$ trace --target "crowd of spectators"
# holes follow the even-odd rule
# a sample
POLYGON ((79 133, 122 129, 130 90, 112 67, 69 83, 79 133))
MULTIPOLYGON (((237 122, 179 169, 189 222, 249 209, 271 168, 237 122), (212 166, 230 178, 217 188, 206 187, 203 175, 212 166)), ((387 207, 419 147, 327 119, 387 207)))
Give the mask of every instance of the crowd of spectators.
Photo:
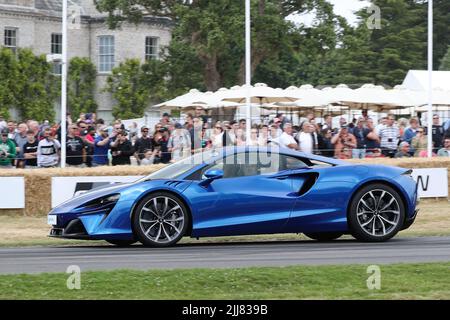
MULTIPOLYGON (((101 119, 97 119, 95 114, 83 114, 74 122, 69 114, 67 118, 66 161, 67 166, 74 167, 139 164, 144 165, 174 162, 206 148, 220 148, 226 146, 278 146, 341 159, 379 157, 423 157, 427 156, 428 128, 421 125, 417 118, 396 120, 393 114, 380 119, 377 123, 363 111, 362 116, 348 124, 344 117, 340 117, 338 127, 333 127, 332 115, 325 115, 321 124, 317 122, 313 112, 309 113, 298 123, 292 123, 282 114, 278 114, 270 122, 251 126, 250 141, 246 141, 246 122, 244 118, 238 121, 221 121, 213 122, 205 114, 203 108, 197 108, 193 114, 187 114, 181 123, 172 120, 170 115, 165 113, 159 122, 152 128, 145 126, 139 127, 135 122, 127 128, 119 119, 108 125, 101 119)), ((42 123, 32 120, 18 123, 0 118, 0 168, 45 168, 58 166, 60 161, 60 145, 61 128, 46 121, 42 123)), ((433 155, 450 157, 450 119, 442 125, 438 115, 433 115, 433 122, 431 130, 433 145, 433 155)))

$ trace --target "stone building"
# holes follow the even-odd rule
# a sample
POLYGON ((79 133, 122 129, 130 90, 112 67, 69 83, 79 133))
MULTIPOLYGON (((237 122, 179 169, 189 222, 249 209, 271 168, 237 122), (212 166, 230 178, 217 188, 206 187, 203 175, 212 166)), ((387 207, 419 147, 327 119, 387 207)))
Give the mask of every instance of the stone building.
MULTIPOLYGON (((96 100, 98 104, 97 116, 107 120, 112 120, 112 107, 114 103, 109 93, 101 92, 105 85, 106 79, 113 67, 128 58, 137 58, 143 61, 147 59, 157 59, 162 48, 168 45, 171 39, 171 20, 163 17, 146 17, 142 23, 138 25, 124 23, 120 29, 110 30, 106 24, 106 15, 98 12, 95 7, 94 0, 68 0, 69 12, 81 12, 80 18, 69 19, 68 42, 68 59, 75 57, 88 57, 96 65, 97 73, 96 100)), ((12 48, 31 48, 35 54, 57 54, 62 52, 62 33, 61 28, 62 0, 0 0, 0 30, 2 37, 0 44, 12 48)), ((60 68, 55 64, 54 73, 60 72, 60 68)), ((56 106, 58 119, 60 109, 56 106)))

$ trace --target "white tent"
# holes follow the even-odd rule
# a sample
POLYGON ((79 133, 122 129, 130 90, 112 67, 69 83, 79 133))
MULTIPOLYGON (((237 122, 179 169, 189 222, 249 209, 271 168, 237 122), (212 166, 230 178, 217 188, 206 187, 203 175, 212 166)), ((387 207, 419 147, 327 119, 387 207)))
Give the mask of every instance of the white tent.
POLYGON ((354 90, 348 87, 347 85, 343 84, 339 84, 334 88, 330 87, 326 87, 321 90, 321 91, 326 99, 331 103, 329 104, 337 105, 342 104, 342 101, 352 101, 354 100, 356 95, 354 90))
POLYGON ((328 105, 330 102, 320 89, 315 89, 312 85, 302 85, 300 88, 290 87, 284 90, 285 95, 295 97, 299 99, 295 101, 294 105, 301 107, 322 107, 328 105))
MULTIPOLYGON (((406 76, 404 80, 402 85, 406 88, 411 90, 422 91, 428 91, 428 71, 424 70, 410 70, 406 76)), ((450 71, 433 71, 432 75, 433 79, 433 90, 445 90, 450 91, 450 71)))
POLYGON ((251 103, 258 103, 259 105, 275 103, 280 102, 293 102, 297 100, 297 98, 287 96, 283 90, 279 90, 269 87, 265 84, 261 83, 258 83, 253 86, 247 86, 245 85, 235 90, 232 89, 223 93, 222 101, 228 101, 235 102, 243 104, 245 102, 247 94, 249 94, 251 103))
POLYGON ((347 100, 342 100, 341 103, 349 106, 354 109, 369 109, 379 111, 379 112, 387 110, 396 109, 400 107, 395 100, 393 96, 388 94, 384 87, 371 84, 366 84, 361 87, 355 90, 354 91, 354 95, 347 100))

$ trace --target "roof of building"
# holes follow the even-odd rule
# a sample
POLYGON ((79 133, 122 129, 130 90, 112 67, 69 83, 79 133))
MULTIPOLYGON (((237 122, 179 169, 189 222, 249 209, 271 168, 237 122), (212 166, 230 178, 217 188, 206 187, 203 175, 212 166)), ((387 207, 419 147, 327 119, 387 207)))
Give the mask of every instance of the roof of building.
POLYGON ((59 13, 62 9, 62 1, 60 0, 35 0, 35 8, 43 10, 54 11, 58 11, 59 13))

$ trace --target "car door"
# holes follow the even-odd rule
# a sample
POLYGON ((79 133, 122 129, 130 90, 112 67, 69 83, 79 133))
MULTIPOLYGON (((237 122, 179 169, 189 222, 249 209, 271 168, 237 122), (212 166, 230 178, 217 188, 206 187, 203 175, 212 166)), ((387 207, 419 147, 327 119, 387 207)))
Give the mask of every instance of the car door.
POLYGON ((202 199, 201 203, 208 204, 207 209, 197 208, 197 220, 194 224, 193 233, 198 236, 207 236, 274 233, 282 231, 289 217, 297 197, 293 184, 293 179, 288 175, 279 173, 286 172, 286 163, 296 166, 305 166, 299 159, 281 154, 266 156, 252 152, 248 152, 226 157, 203 170, 219 169, 224 171, 223 178, 212 181, 207 187, 203 186, 202 199))

